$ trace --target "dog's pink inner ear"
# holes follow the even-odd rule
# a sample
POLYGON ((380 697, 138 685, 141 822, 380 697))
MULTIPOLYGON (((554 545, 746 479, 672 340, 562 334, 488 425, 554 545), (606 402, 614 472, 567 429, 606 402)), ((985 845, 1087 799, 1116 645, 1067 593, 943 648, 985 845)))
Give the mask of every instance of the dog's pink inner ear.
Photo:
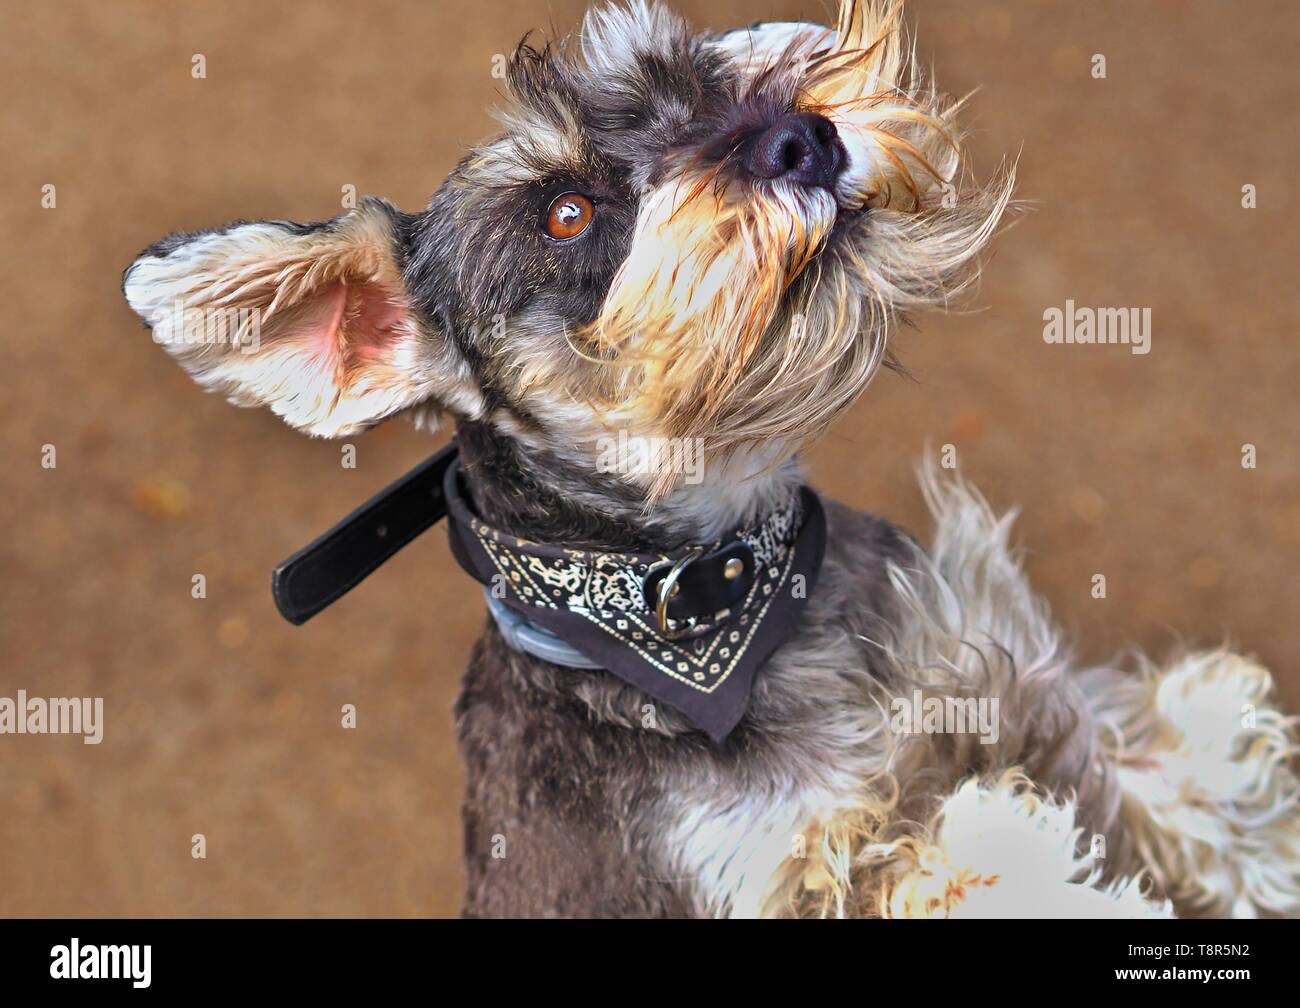
POLYGON ((283 340, 300 344, 314 365, 336 373, 340 387, 346 388, 369 368, 384 366, 395 344, 411 335, 412 320, 400 293, 377 281, 339 280, 326 285, 295 312, 283 331, 283 340))
POLYGON ((324 289, 319 296, 307 305, 301 316, 292 323, 286 333, 286 339, 303 341, 307 350, 315 363, 332 363, 339 355, 343 321, 347 300, 347 285, 343 282, 337 282, 324 289))

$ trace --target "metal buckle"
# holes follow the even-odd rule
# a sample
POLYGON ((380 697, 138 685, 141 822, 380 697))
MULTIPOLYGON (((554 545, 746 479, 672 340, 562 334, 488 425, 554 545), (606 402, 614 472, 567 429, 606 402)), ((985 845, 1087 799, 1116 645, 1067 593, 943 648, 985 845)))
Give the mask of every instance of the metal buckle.
POLYGON ((702 547, 691 548, 688 553, 674 562, 668 573, 658 585, 656 615, 659 628, 665 639, 672 640, 678 639, 694 628, 698 619, 692 616, 682 622, 683 626, 678 626, 678 621, 669 618, 667 612, 669 600, 677 589, 677 583, 682 573, 688 565, 698 559, 705 552, 702 547))

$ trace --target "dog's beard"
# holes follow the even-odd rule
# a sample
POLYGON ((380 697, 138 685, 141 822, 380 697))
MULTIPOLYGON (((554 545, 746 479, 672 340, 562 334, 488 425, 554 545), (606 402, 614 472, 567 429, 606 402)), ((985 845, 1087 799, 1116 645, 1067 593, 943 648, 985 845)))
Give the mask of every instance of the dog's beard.
MULTIPOLYGON (((986 189, 955 193, 961 159, 954 106, 911 75, 897 8, 844 0, 836 32, 814 29, 749 75, 767 89, 787 86, 802 110, 820 113, 835 123, 849 159, 833 193, 786 183, 719 182, 726 165, 688 166, 644 196, 630 252, 612 284, 599 317, 586 335, 610 366, 603 393, 635 425, 669 437, 697 439, 710 457, 745 446, 764 445, 762 456, 771 467, 818 435, 860 395, 886 355, 886 337, 901 310, 944 301, 971 279, 974 257, 989 240, 1011 194, 1011 173, 986 189)), ((665 472, 651 494, 665 493, 674 480, 665 472)))
POLYGON ((643 202, 630 254, 615 277, 593 334, 597 347, 615 357, 613 401, 634 403, 634 411, 668 436, 701 438, 708 451, 734 443, 725 433, 736 424, 735 410, 744 403, 736 388, 742 383, 757 391, 756 379, 766 371, 775 393, 782 368, 773 368, 778 356, 805 356, 815 343, 773 338, 789 292, 825 242, 836 221, 835 198, 826 190, 806 190, 780 181, 761 193, 744 188, 715 189, 709 173, 680 177, 652 192, 643 202))

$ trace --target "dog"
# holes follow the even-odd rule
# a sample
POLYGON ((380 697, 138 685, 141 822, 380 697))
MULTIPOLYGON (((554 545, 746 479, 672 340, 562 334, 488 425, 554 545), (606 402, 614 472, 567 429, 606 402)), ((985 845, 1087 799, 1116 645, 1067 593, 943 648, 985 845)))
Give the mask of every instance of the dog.
POLYGON ((314 437, 350 436, 400 413, 431 429, 446 416, 456 421, 455 455, 424 488, 449 511, 458 560, 486 586, 490 612, 455 709, 468 783, 464 810, 468 916, 1128 917, 1293 915, 1300 911, 1300 828, 1290 720, 1269 705, 1271 676, 1255 662, 1224 650, 1187 653, 1162 666, 1078 668, 1017 563, 1008 527, 961 478, 922 473, 936 529, 928 549, 885 521, 820 499, 803 485, 796 459, 890 363, 889 335, 917 309, 945 305, 969 283, 1012 201, 1013 167, 981 187, 964 170, 959 108, 915 69, 898 5, 842 0, 836 24, 776 23, 696 34, 665 7, 633 1, 591 10, 577 35, 541 47, 523 41, 509 60, 500 134, 468 153, 419 214, 370 197, 333 221, 245 223, 168 237, 141 254, 124 274, 124 297, 195 381, 241 405, 263 405, 314 437))

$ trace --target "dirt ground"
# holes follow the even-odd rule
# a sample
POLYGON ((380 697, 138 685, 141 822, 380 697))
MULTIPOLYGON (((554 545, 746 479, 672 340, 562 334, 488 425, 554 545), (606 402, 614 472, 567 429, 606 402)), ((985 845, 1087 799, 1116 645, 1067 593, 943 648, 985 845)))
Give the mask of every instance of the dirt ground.
MULTIPOLYGON (((235 409, 197 389, 142 330, 119 296, 119 275, 137 251, 165 233, 246 218, 316 219, 337 214, 343 185, 419 209, 466 144, 489 133, 493 59, 532 27, 573 26, 582 6, 576 0, 326 3, 6 2, 0 44, 3 259, 5 506, 10 528, 0 540, 0 695, 104 697, 105 739, 96 747, 69 736, 0 736, 0 915, 450 915, 459 908, 459 771, 449 715, 459 675, 484 615, 480 594, 452 563, 442 531, 427 535, 340 604, 300 629, 281 621, 268 593, 271 567, 423 457, 437 443, 396 421, 357 439, 358 468, 341 469, 339 445, 298 436, 268 413, 235 409), (341 705, 356 704, 357 728, 340 727, 341 705), (193 574, 206 575, 207 598, 191 598, 193 574), (206 836, 207 859, 190 857, 193 835, 206 836), (194 53, 206 56, 206 80, 190 76, 194 53), (42 469, 42 446, 55 445, 58 468, 42 469), (56 208, 41 208, 44 185, 56 185, 56 208)), ((828 494, 925 532, 912 466, 923 451, 954 444, 964 469, 1000 509, 1018 507, 1028 570, 1087 660, 1103 660, 1130 643, 1154 653, 1230 639, 1274 668, 1289 708, 1300 710, 1296 573, 1300 568, 1300 466, 1296 270, 1296 19, 1290 3, 914 0, 920 55, 954 94, 975 89, 973 161, 981 175, 1019 154, 1020 194, 1034 206, 999 243, 968 313, 926 317, 897 344, 916 381, 887 374, 807 460, 812 479, 828 494), (1151 308, 1152 350, 1044 344, 1042 312, 1065 303, 1151 308), (1106 574, 1108 598, 1090 596, 1093 574, 1106 574), (1241 467, 1244 443, 1256 445, 1258 468, 1241 467), (1258 209, 1242 208, 1242 186, 1256 186, 1258 209), (1093 54, 1106 56, 1106 79, 1091 77, 1093 54)), ((819 3, 692 0, 677 5, 699 26, 725 27, 823 12, 819 3)))

